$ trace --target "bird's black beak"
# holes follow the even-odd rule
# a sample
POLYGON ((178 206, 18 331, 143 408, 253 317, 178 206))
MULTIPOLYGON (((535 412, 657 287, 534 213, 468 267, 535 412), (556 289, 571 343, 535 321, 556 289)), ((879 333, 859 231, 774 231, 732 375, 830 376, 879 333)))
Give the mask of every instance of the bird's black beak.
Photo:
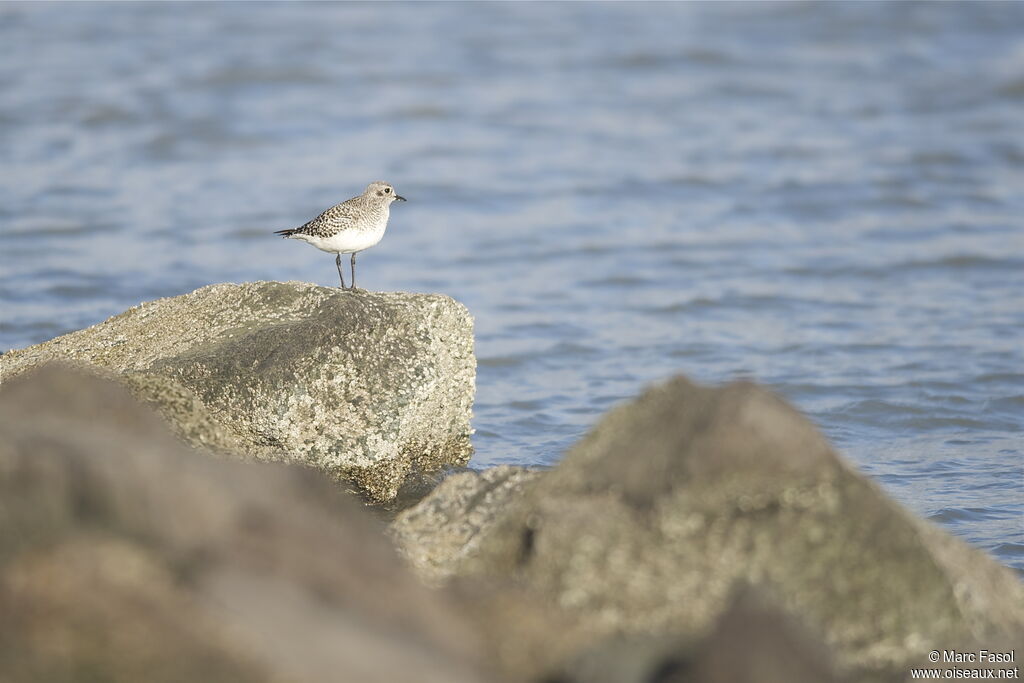
POLYGON ((403 197, 396 194, 394 198, 397 201, 407 201, 406 198, 403 197))

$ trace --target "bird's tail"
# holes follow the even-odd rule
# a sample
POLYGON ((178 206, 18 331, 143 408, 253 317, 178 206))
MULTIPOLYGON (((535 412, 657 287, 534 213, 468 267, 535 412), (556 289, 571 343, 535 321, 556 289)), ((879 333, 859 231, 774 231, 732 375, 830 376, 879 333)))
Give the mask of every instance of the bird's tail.
POLYGON ((274 232, 274 234, 279 235, 285 238, 291 237, 296 231, 296 229, 285 229, 283 230, 279 230, 274 232))

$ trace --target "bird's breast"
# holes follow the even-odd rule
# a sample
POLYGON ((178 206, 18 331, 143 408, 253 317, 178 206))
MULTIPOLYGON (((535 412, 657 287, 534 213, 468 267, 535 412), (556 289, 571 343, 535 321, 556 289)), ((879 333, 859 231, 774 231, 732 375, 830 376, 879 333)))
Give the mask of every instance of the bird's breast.
POLYGON ((361 229, 352 228, 341 230, 330 236, 296 235, 295 236, 326 252, 333 253, 353 253, 367 249, 377 244, 383 237, 386 226, 386 220, 371 224, 361 229))

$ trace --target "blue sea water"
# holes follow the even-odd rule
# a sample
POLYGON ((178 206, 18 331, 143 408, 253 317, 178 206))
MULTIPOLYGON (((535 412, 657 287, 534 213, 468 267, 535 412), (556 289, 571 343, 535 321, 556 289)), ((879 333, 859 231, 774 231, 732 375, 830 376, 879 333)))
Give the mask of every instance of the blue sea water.
POLYGON ((332 286, 337 276, 330 256, 269 234, 298 224, 383 177, 411 201, 395 208, 385 241, 360 258, 360 284, 368 288, 444 292, 466 303, 475 315, 479 364, 474 464, 552 464, 608 407, 677 372, 711 384, 747 377, 774 387, 813 419, 840 450, 900 501, 1022 571, 1024 564, 1024 3, 356 4, 24 4, 0 3, 0 348, 22 347, 99 321, 136 303, 222 281, 304 279, 332 286))

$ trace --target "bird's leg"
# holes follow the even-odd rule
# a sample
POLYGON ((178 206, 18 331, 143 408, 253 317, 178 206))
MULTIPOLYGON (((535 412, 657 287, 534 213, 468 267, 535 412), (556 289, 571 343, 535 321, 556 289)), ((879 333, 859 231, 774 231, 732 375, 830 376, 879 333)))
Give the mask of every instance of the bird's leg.
POLYGON ((354 251, 351 255, 351 285, 350 289, 355 289, 355 272, 356 254, 354 251))
POLYGON ((341 260, 341 255, 339 252, 336 257, 336 264, 339 275, 341 282, 340 287, 345 290, 345 285, 342 271, 341 260))

